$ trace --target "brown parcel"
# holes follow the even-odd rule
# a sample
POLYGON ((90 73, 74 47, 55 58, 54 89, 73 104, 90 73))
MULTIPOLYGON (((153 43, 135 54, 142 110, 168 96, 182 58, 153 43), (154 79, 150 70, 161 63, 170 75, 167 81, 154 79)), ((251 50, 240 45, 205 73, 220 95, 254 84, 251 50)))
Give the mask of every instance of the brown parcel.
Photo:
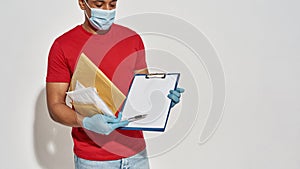
MULTIPOLYGON (((71 80, 70 89, 68 90, 73 91, 75 88, 76 82, 78 81, 86 87, 95 87, 99 96, 103 100, 113 113, 116 113, 119 109, 126 97, 108 78, 86 55, 82 52, 79 59, 73 75, 71 80)), ((97 113, 103 113, 95 105, 91 104, 72 103, 76 111, 85 116, 91 116, 97 113)))

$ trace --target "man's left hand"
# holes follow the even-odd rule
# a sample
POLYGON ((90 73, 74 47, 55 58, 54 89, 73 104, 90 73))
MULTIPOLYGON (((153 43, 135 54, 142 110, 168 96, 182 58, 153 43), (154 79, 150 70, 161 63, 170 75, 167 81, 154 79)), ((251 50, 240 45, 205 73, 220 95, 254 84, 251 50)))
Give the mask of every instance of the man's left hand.
POLYGON ((174 90, 170 90, 168 95, 167 97, 172 100, 171 105, 171 107, 173 107, 178 103, 180 102, 181 92, 182 94, 185 90, 182 88, 177 88, 174 90))

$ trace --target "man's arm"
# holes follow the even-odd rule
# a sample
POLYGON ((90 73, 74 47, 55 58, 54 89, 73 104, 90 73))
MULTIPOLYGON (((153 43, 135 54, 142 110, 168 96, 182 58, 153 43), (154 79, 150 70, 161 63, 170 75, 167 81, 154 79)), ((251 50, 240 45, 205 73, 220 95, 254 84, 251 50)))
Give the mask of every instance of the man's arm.
POLYGON ((149 74, 149 72, 147 68, 144 69, 136 70, 133 72, 136 74, 149 74))
POLYGON ((57 122, 67 126, 74 127, 82 127, 88 130, 95 132, 99 134, 109 135, 111 132, 117 128, 126 126, 130 122, 127 120, 121 121, 122 117, 122 113, 119 113, 118 118, 113 117, 100 114, 96 114, 90 117, 83 117, 68 106, 67 106, 65 102, 66 92, 68 90, 69 84, 67 83, 46 83, 47 97, 47 103, 49 112, 52 119, 57 122))
POLYGON ((48 110, 52 119, 57 122, 71 127, 81 127, 82 123, 83 117, 81 116, 68 106, 66 105, 65 101, 66 93, 68 89, 69 85, 69 83, 46 83, 46 90, 47 100, 48 110))

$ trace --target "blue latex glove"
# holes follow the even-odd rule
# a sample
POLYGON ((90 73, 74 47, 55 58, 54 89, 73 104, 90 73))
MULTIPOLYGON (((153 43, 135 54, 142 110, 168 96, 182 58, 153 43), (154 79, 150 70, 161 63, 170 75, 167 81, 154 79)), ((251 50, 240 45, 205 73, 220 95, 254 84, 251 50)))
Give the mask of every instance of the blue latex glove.
POLYGON ((101 114, 96 114, 90 117, 84 117, 83 122, 83 128, 95 132, 99 134, 109 135, 111 132, 117 128, 126 126, 129 123, 128 120, 121 121, 122 115, 123 114, 119 113, 118 118, 101 114))
POLYGON ((171 107, 173 107, 178 103, 180 102, 181 92, 182 94, 185 90, 182 88, 177 88, 174 90, 170 90, 168 96, 166 96, 172 100, 171 105, 171 107))

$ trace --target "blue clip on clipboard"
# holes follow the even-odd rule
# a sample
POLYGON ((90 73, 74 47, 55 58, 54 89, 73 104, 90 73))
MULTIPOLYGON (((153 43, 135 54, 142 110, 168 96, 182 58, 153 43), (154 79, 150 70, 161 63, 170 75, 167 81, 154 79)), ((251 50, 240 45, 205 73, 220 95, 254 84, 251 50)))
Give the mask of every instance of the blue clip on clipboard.
POLYGON ((171 100, 166 96, 169 94, 169 90, 176 89, 180 75, 179 73, 156 73, 154 74, 136 74, 133 79, 131 83, 129 91, 126 99, 121 110, 124 119, 129 119, 135 116, 142 115, 147 115, 143 118, 135 121, 130 122, 128 126, 121 128, 127 130, 134 130, 157 131, 165 131, 171 107, 171 100))

